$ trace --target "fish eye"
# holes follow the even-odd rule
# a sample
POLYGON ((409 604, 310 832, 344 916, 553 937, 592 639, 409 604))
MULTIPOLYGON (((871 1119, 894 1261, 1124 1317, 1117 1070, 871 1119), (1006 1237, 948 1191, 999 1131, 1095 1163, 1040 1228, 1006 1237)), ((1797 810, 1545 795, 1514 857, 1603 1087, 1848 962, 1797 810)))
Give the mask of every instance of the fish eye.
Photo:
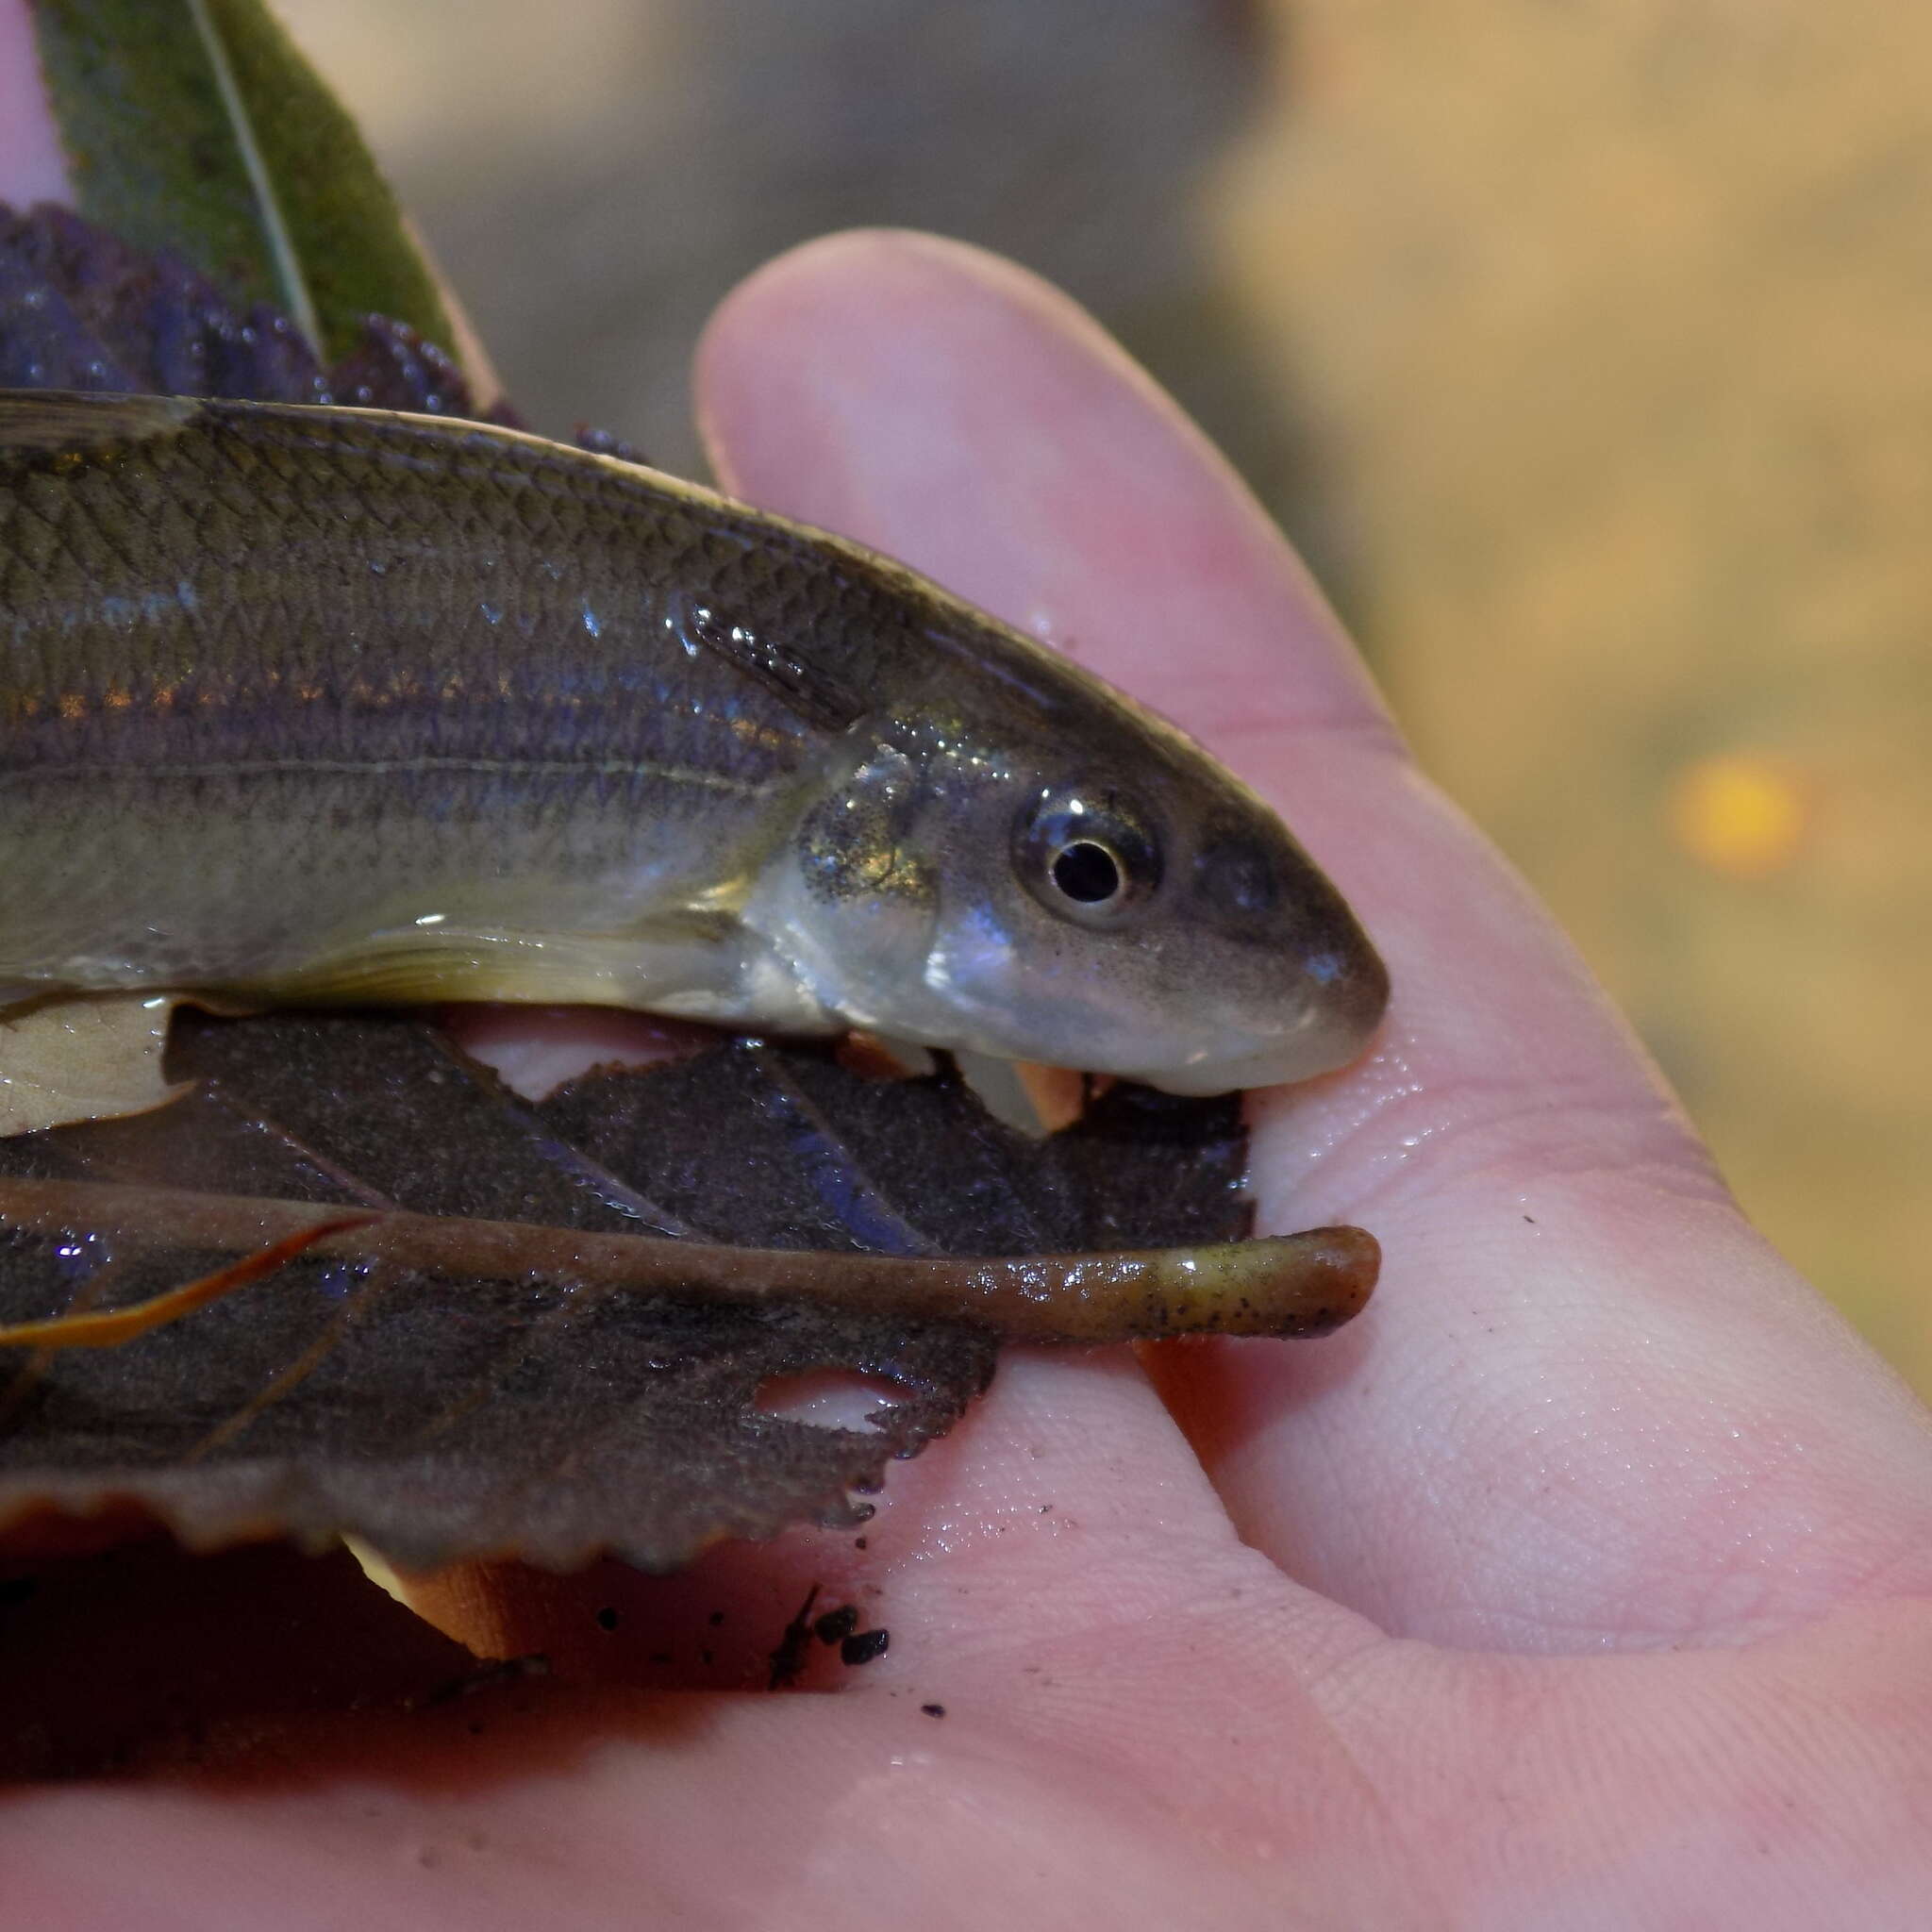
POLYGON ((1044 791, 1022 815, 1016 829, 1016 862, 1027 890, 1049 910, 1074 923, 1099 926, 1109 925, 1157 890, 1161 874, 1159 845, 1141 813, 1121 795, 1102 787, 1044 791))
POLYGON ((1111 901, 1125 885, 1119 859, 1106 845, 1096 841, 1078 840, 1063 847, 1052 860, 1052 876, 1056 889, 1068 899, 1083 905, 1101 905, 1111 901))

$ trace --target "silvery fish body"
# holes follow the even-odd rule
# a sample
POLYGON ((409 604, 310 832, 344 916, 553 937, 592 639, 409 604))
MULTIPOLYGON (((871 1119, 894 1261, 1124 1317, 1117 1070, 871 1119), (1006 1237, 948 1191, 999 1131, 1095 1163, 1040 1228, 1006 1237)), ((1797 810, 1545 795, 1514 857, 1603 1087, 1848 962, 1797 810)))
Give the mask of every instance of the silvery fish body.
POLYGON ((595 1001, 786 1032, 861 1027, 930 1044, 1130 1075, 1177 1091, 1209 1091, 1312 1075, 1354 1058, 1383 1009, 1384 970, 1345 905, 1271 812, 1185 738, 1041 646, 886 558, 636 465, 476 424, 345 409, 22 391, 0 396, 0 996, 9 1011, 69 993, 190 991, 222 1002, 488 1000, 595 1001))

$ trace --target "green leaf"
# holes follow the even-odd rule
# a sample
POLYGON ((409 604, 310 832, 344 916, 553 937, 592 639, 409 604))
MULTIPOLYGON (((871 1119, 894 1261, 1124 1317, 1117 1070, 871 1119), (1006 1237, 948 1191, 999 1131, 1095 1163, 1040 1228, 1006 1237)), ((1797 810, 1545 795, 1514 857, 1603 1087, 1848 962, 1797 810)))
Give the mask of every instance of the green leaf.
POLYGON ((359 341, 365 317, 377 313, 408 324, 441 347, 452 347, 454 333, 431 275, 405 228, 397 204, 352 123, 258 0, 33 0, 42 65, 82 212, 139 247, 172 251, 244 303, 268 303, 288 313, 325 363, 345 357, 359 341))

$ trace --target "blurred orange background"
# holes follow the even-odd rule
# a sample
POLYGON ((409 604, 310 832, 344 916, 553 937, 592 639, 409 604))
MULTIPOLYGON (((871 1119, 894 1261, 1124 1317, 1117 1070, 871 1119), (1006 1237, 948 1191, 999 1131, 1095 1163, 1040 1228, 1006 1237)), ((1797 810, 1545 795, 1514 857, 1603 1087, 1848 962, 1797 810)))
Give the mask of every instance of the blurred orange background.
POLYGON ((1424 760, 1550 899, 1685 1097, 1748 1208, 1911 1378, 1931 1393, 1932 1034, 1924 1011, 1932 926, 1932 17, 1894 0, 1628 0, 1617 7, 1498 0, 977 0, 969 8, 898 0, 275 0, 279 12, 362 123, 538 427, 600 423, 673 469, 694 470, 684 372, 702 318, 734 280, 790 242, 855 222, 924 225, 995 246, 1060 282, 1096 311, 1220 439, 1308 556, 1367 649, 1424 760))

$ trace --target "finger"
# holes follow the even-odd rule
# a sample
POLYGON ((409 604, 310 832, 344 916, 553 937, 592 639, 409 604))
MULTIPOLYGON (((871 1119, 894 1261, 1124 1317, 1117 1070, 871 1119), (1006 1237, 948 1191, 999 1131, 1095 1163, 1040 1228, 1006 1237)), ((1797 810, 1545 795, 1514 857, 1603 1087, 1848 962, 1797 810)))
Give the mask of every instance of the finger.
POLYGON ((0 199, 23 209, 42 201, 67 203, 72 199, 64 158, 42 86, 28 0, 0 0, 0 199))
POLYGON ((1261 1105, 1256 1171, 1267 1224, 1357 1219, 1383 1237, 1388 1261, 1377 1305, 1354 1332, 1311 1351, 1230 1346, 1168 1357, 1161 1377, 1244 1533, 1297 1573, 1399 1629, 1459 1641, 1558 1648, 1737 1636, 1924 1568, 1932 1487, 1924 1423, 1901 1390, 1740 1222, 1677 1111, 1573 953, 1505 865, 1399 757, 1356 662, 1282 544, 1223 463, 1073 305, 1008 265, 925 237, 846 235, 794 252, 740 289, 714 322, 700 358, 700 414, 727 488, 892 552, 1073 653, 1201 737, 1282 808, 1355 902, 1391 962, 1397 995, 1380 1051, 1357 1073, 1261 1105))

